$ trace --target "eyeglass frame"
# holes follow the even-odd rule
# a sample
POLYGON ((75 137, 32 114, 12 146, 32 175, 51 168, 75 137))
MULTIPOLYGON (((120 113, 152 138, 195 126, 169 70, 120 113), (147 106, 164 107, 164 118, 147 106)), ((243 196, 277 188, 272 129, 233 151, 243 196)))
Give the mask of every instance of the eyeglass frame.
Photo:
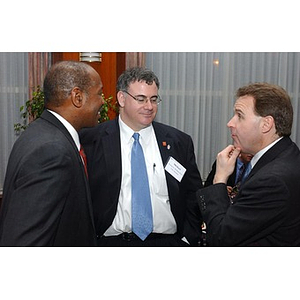
POLYGON ((144 97, 144 99, 142 101, 138 100, 136 96, 134 96, 128 92, 123 90, 122 92, 124 92, 130 96, 141 105, 147 103, 149 101, 150 101, 152 105, 158 105, 160 104, 162 100, 160 96, 158 95, 152 97, 157 97, 156 101, 154 103, 152 99, 143 95, 139 95, 142 97, 144 97))

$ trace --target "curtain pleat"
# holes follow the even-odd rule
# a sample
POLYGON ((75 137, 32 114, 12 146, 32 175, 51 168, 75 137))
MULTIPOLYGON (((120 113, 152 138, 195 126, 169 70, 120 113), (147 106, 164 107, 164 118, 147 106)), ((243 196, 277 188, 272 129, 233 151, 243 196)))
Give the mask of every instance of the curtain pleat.
POLYGON ((34 52, 30 53, 24 52, 7 52, 9 53, 0 52, 0 109, 3 113, 0 119, 0 190, 3 188, 4 178, 10 152, 16 139, 18 137, 14 131, 14 124, 22 121, 20 111, 20 107, 29 99, 31 99, 33 90, 39 85, 42 86, 45 75, 51 64, 51 53, 45 52, 34 52))
POLYGON ((17 136, 14 131, 14 124, 20 122, 21 118, 20 113, 20 108, 28 99, 28 53, 20 52, 0 52, 0 109, 1 113, 0 124, 0 191, 3 188, 4 178, 10 152, 14 143, 17 138, 17 136))
POLYGON ((141 52, 127 52, 126 55, 126 68, 134 67, 138 66, 140 67, 144 67, 145 65, 145 53, 141 52))
POLYGON ((42 87, 44 79, 45 76, 47 72, 51 65, 51 53, 49 52, 32 52, 28 53, 28 72, 29 80, 28 78, 29 84, 29 97, 31 100, 33 90, 38 86, 38 85, 42 87))

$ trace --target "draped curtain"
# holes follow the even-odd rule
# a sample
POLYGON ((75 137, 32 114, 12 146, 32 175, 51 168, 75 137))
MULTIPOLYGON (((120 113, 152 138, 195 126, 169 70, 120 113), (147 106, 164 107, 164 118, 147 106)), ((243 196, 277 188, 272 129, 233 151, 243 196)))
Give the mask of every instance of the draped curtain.
POLYGON ((10 53, 0 52, 0 109, 1 113, 0 124, 0 191, 3 187, 4 177, 9 155, 12 147, 17 137, 14 131, 14 124, 20 121, 20 108, 28 98, 28 53, 10 53))
POLYGON ((218 152, 231 143, 230 133, 226 125, 233 114, 234 96, 235 92, 238 88, 251 82, 264 81, 280 85, 285 88, 291 97, 294 110, 294 121, 291 138, 300 146, 299 112, 300 82, 300 53, 251 53, 241 52, 227 53, 223 52, 195 53, 191 52, 185 53, 161 53, 146 53, 145 65, 156 73, 162 83, 159 92, 163 100, 160 105, 156 120, 173 126, 191 135, 193 139, 198 166, 204 180, 207 176, 218 152))
POLYGON ((45 74, 50 66, 51 62, 51 53, 44 53, 10 52, 0 52, 0 109, 1 113, 0 124, 0 193, 3 187, 5 173, 10 152, 14 143, 18 136, 14 133, 14 124, 23 121, 21 120, 20 107, 29 99, 31 99, 33 89, 38 85, 42 85, 45 74))
POLYGON ((51 65, 51 53, 43 52, 31 52, 29 53, 28 54, 28 65, 29 69, 28 73, 29 77, 28 82, 29 80, 29 97, 31 100, 33 90, 38 86, 42 86, 43 84, 44 78, 47 72, 51 65))
POLYGON ((127 52, 126 55, 126 68, 128 68, 138 66, 143 67, 145 64, 145 53, 141 52, 127 52))

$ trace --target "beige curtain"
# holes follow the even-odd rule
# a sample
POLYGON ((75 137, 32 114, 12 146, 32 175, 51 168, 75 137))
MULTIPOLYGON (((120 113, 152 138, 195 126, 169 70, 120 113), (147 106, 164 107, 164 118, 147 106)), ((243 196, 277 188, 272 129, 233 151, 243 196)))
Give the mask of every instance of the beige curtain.
POLYGON ((126 55, 126 68, 134 67, 137 66, 144 67, 145 65, 145 53, 141 52, 127 52, 126 55))

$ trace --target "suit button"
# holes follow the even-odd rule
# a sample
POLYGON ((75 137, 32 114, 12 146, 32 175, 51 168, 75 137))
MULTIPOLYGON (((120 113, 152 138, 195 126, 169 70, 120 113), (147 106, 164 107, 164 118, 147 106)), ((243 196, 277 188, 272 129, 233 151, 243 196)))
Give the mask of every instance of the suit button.
POLYGON ((202 194, 200 197, 201 205, 201 207, 202 211, 206 210, 206 203, 204 199, 204 197, 202 194))

